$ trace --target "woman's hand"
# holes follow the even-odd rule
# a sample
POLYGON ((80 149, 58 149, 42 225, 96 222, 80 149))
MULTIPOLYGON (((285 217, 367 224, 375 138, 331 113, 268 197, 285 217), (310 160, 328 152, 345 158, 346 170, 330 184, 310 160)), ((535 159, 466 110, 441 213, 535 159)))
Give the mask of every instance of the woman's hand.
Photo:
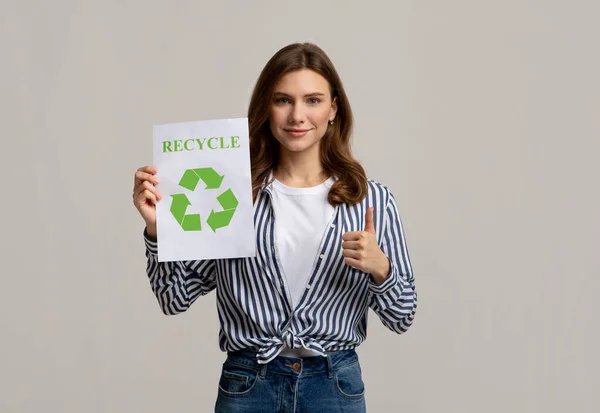
POLYGON ((343 242, 342 247, 345 263, 364 272, 371 274, 376 284, 381 284, 389 276, 390 268, 390 264, 388 259, 378 245, 373 220, 373 208, 369 207, 366 213, 364 231, 354 231, 346 232, 342 238, 343 242))
POLYGON ((133 199, 133 203, 138 210, 145 221, 148 235, 153 238, 156 238, 156 204, 158 200, 162 199, 162 196, 155 187, 159 182, 155 176, 157 169, 151 166, 145 166, 140 168, 136 171, 134 176, 133 199))

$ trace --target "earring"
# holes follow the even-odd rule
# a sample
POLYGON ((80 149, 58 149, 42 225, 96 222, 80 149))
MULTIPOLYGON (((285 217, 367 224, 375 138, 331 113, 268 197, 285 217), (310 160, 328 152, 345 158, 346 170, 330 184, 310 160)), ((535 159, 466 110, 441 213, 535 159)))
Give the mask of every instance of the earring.
POLYGON ((333 119, 332 121, 331 119, 329 122, 330 125, 333 125, 334 123, 333 119))

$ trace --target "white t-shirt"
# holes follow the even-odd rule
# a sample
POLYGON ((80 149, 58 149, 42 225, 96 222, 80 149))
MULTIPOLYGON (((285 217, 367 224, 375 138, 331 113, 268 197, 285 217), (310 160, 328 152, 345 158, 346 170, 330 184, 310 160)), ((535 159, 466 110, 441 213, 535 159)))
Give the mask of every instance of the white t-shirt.
MULTIPOLYGON (((311 275, 320 245, 326 229, 332 220, 335 209, 327 200, 329 189, 336 179, 332 177, 319 185, 313 187, 303 188, 290 187, 275 179, 273 183, 272 202, 275 219, 275 239, 277 243, 277 251, 283 274, 295 309, 306 288, 311 275)), ((280 355, 287 356, 303 357, 315 355, 312 351, 303 349, 290 349, 286 347, 280 355)))

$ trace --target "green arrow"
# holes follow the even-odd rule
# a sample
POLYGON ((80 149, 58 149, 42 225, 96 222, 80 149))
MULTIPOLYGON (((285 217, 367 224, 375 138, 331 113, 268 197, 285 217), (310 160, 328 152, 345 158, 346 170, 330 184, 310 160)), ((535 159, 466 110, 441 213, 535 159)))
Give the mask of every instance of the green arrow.
POLYGON ((189 190, 194 191, 195 188, 199 181, 199 176, 195 173, 193 169, 189 169, 184 172, 184 173, 179 183, 179 185, 189 190))
POLYGON ((224 192, 219 196, 218 195, 217 199, 224 210, 235 209, 238 205, 239 203, 237 199, 231 190, 232 189, 228 189, 228 190, 224 192))
POLYGON ((201 224, 200 215, 198 214, 190 214, 185 216, 183 221, 181 225, 184 231, 197 231, 201 230, 201 224))
POLYGON ((228 189, 216 198, 224 209, 224 211, 218 212, 212 210, 207 220, 207 223, 211 228, 215 233, 217 228, 221 228, 229 225, 232 218, 239 203, 237 199, 231 190, 232 189, 228 189))
POLYGON ((173 194, 172 197, 173 198, 170 210, 173 215, 179 224, 182 224, 185 214, 188 205, 192 205, 185 194, 173 194))
MULTIPOLYGON (((215 189, 219 188, 225 176, 220 175, 211 167, 209 168, 186 169, 180 181, 179 185, 191 191, 195 190, 198 183, 201 179, 206 185, 206 189, 215 189)), ((228 189, 216 198, 224 210, 219 212, 212 210, 207 220, 207 223, 215 233, 217 229, 230 225, 229 224, 239 203, 232 191, 228 189)), ((201 230, 201 219, 199 214, 192 214, 186 215, 187 206, 192 204, 185 194, 172 194, 171 212, 184 231, 194 231, 201 230)))
POLYGON ((220 175, 211 167, 209 168, 199 168, 193 170, 202 181, 207 185, 205 189, 215 189, 219 188, 224 177, 220 175))
POLYGON ((227 226, 230 222, 234 213, 235 213, 235 209, 231 209, 219 212, 212 210, 207 220, 207 223, 214 232, 216 232, 216 229, 221 228, 227 226))

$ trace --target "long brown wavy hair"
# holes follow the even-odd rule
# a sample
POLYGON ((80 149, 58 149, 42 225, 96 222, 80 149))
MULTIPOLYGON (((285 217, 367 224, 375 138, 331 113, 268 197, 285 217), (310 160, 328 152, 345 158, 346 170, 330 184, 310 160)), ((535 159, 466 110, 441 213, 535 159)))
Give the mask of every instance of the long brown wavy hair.
POLYGON ((320 156, 325 174, 329 177, 333 176, 337 179, 328 192, 328 202, 334 206, 344 203, 351 205, 358 203, 366 196, 368 186, 366 174, 359 162, 354 159, 351 152, 350 141, 353 125, 353 117, 348 99, 339 76, 331 61, 322 49, 312 43, 294 43, 282 48, 269 60, 259 76, 252 94, 248 110, 253 201, 255 201, 260 190, 266 183, 271 171, 275 169, 279 161, 279 143, 272 134, 269 124, 269 115, 274 93, 275 86, 281 77, 290 72, 306 69, 312 70, 323 76, 329 83, 332 100, 337 98, 337 111, 334 124, 328 126, 327 130, 320 142, 320 156))

